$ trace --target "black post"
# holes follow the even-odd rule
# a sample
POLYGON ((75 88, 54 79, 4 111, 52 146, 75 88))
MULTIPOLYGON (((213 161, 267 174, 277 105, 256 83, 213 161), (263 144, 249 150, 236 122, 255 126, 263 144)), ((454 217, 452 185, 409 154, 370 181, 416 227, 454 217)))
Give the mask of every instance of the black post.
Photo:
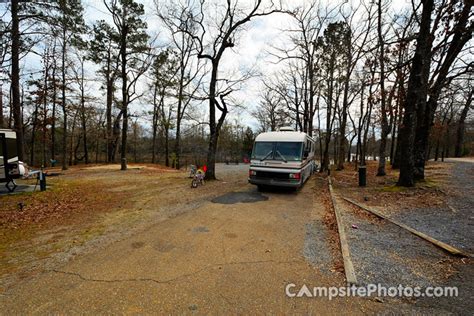
POLYGON ((40 190, 41 191, 46 191, 46 177, 43 171, 43 168, 41 168, 41 170, 39 174, 40 190))
POLYGON ((359 181, 359 186, 364 187, 366 186, 366 166, 364 165, 358 167, 359 181))

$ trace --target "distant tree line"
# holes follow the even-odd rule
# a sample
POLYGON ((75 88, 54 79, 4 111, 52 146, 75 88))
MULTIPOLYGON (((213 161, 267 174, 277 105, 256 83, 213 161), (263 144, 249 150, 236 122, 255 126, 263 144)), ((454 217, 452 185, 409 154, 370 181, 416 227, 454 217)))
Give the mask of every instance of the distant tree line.
POLYGON ((77 163, 121 163, 122 170, 126 170, 128 161, 159 163, 176 168, 192 163, 208 164, 207 178, 215 179, 215 161, 238 160, 250 155, 255 132, 274 130, 289 125, 316 138, 321 171, 329 170, 332 161, 340 171, 349 160, 356 166, 365 164, 369 156, 378 159, 378 175, 385 176, 387 160, 393 168, 400 168, 399 185, 411 186, 424 177, 425 160, 470 154, 472 147, 472 104, 473 82, 472 34, 474 29, 472 1, 422 0, 396 12, 388 0, 328 2, 313 0, 299 6, 259 0, 244 4, 237 1, 197 0, 154 1, 145 19, 145 6, 134 0, 103 0, 103 13, 109 18, 91 23, 85 23, 83 2, 68 0, 26 2, 13 0, 1 5, 0 36, 0 127, 16 129, 19 158, 34 166, 60 164, 64 170, 77 163), (239 50, 239 39, 252 25, 252 21, 284 14, 292 22, 280 35, 286 39, 285 45, 275 44, 267 49, 279 66, 278 71, 261 76, 262 89, 257 107, 247 111, 258 123, 258 131, 229 119, 229 113, 236 113, 243 109, 235 97, 246 81, 256 75, 252 70, 242 70, 236 74, 225 70, 225 55, 239 50), (160 29, 150 30, 147 19, 158 21, 160 29))

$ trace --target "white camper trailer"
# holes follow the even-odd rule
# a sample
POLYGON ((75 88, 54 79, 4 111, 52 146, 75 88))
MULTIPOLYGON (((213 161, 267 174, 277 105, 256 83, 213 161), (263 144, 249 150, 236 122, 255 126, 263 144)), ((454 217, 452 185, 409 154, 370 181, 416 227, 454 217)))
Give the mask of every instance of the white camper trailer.
POLYGON ((283 128, 279 131, 262 133, 257 136, 254 144, 251 159, 248 181, 252 184, 258 185, 259 189, 266 186, 272 186, 289 187, 300 188, 316 169, 316 165, 314 159, 315 146, 315 140, 305 133, 293 131, 291 128, 283 128))
POLYGON ((8 129, 0 129, 0 183, 6 183, 7 188, 11 193, 16 187, 16 183, 15 185, 14 179, 16 179, 26 175, 28 171, 26 167, 23 163, 19 161, 18 157, 16 139, 16 132, 12 130, 8 129))

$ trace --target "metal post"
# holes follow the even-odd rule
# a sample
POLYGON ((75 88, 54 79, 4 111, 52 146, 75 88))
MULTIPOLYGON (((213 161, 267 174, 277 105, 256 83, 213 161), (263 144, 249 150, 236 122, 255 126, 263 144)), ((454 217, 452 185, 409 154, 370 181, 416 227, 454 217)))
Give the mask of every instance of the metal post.
POLYGON ((43 171, 43 169, 42 167, 39 174, 40 190, 41 191, 46 191, 46 177, 43 171))
POLYGON ((358 167, 359 181, 359 186, 364 187, 366 186, 366 173, 367 169, 365 165, 358 167))

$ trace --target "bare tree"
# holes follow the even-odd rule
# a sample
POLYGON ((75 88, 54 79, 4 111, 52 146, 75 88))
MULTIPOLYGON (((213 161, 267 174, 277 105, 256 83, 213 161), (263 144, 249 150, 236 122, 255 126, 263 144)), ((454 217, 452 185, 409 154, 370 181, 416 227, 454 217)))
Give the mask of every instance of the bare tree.
POLYGON ((24 145, 23 120, 21 111, 20 88, 20 68, 19 64, 20 50, 19 12, 19 0, 12 0, 11 5, 11 18, 12 22, 11 35, 11 81, 12 99, 12 103, 14 122, 14 127, 17 134, 17 139, 16 139, 18 155, 18 159, 22 161, 24 160, 24 145))
POLYGON ((211 74, 209 82, 209 87, 206 93, 209 101, 209 125, 210 133, 207 160, 208 169, 206 175, 206 179, 215 179, 215 168, 216 154, 219 135, 220 130, 229 111, 228 105, 225 99, 233 90, 231 86, 228 86, 222 90, 218 88, 219 74, 219 70, 224 52, 230 48, 235 46, 234 38, 243 27, 254 18, 268 15, 283 11, 271 5, 265 8, 262 5, 262 0, 255 0, 247 11, 239 5, 238 1, 233 2, 229 0, 223 7, 216 4, 217 8, 223 8, 216 16, 211 15, 212 10, 205 10, 205 0, 200 0, 198 11, 194 17, 199 29, 195 34, 188 32, 196 42, 198 50, 198 58, 208 60, 211 65, 211 74), (216 112, 220 110, 220 114, 216 121, 216 112), (212 24, 218 26, 213 28, 212 24))
POLYGON ((252 115, 256 118, 260 125, 260 129, 262 132, 271 131, 276 131, 280 127, 286 125, 288 121, 288 117, 285 111, 281 97, 272 89, 266 88, 262 93, 260 102, 258 108, 252 111, 252 115))
MULTIPOLYGON (((450 83, 455 74, 451 73, 453 65, 466 44, 471 40, 474 32, 474 24, 473 1, 463 1, 463 5, 454 1, 437 6, 437 13, 434 19, 430 39, 434 38, 439 28, 444 35, 441 41, 434 46, 432 51, 428 56, 435 56, 439 59, 430 81, 429 92, 429 99, 426 105, 418 108, 415 141, 415 158, 414 174, 415 180, 424 179, 424 168, 427 157, 428 145, 430 130, 438 104, 438 100, 443 88, 450 83), (450 19, 453 13, 452 9, 456 13, 453 19, 450 19)), ((472 63, 467 66, 467 71, 472 72, 474 65, 472 63)))
POLYGON ((426 98, 428 90, 428 78, 430 69, 431 49, 430 33, 431 15, 434 5, 433 0, 427 0, 423 2, 423 7, 421 19, 420 28, 418 35, 415 53, 412 64, 408 85, 404 110, 403 125, 399 132, 401 157, 403 157, 400 164, 400 172, 398 185, 405 186, 414 186, 414 155, 415 135, 417 119, 417 110, 426 106, 426 98))
POLYGON ((187 107, 194 98, 198 88, 204 75, 201 71, 204 64, 198 62, 193 64, 193 58, 196 53, 196 47, 195 42, 190 34, 196 35, 196 24, 193 18, 191 1, 187 0, 183 2, 170 2, 166 6, 157 0, 155 0, 156 13, 171 34, 171 45, 178 54, 178 83, 176 86, 176 96, 177 100, 176 111, 176 123, 175 127, 176 131, 174 147, 176 169, 180 169, 181 137, 181 128, 187 107))
POLYGON ((354 89, 352 81, 353 74, 362 57, 365 55, 368 50, 366 46, 372 40, 369 36, 373 28, 374 21, 373 16, 374 14, 372 6, 366 6, 362 0, 355 8, 352 4, 348 4, 348 9, 341 8, 340 13, 344 20, 346 27, 345 40, 342 45, 343 57, 345 60, 345 73, 343 79, 343 94, 340 125, 339 128, 339 147, 337 161, 337 170, 342 170, 344 167, 344 162, 347 139, 346 138, 346 132, 347 120, 351 105, 359 92, 358 89, 354 89), (362 17, 358 17, 360 8, 365 8, 365 12, 362 12, 362 17), (355 23, 355 19, 359 19, 359 23, 355 23))
POLYGON ((465 128, 465 121, 467 117, 469 110, 471 109, 474 90, 471 86, 468 86, 469 90, 466 94, 465 103, 457 123, 456 134, 455 153, 455 157, 461 157, 463 153, 463 148, 465 128))

